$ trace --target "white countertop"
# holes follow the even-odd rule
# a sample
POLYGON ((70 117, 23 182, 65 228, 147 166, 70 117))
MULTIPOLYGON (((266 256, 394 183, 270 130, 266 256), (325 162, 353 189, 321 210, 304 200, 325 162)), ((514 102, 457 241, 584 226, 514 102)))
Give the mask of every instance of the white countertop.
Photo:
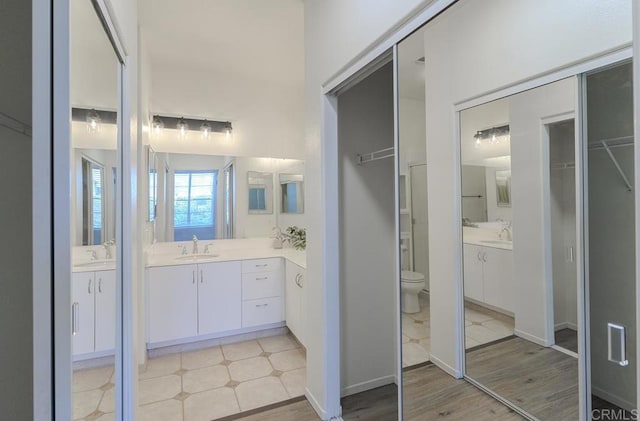
POLYGON ((463 243, 468 244, 486 247, 494 248, 511 251, 513 250, 513 245, 511 241, 496 240, 490 239, 469 238, 464 238, 463 243))
POLYGON ((467 244, 513 251, 513 245, 512 241, 507 241, 501 240, 499 235, 500 231, 499 229, 480 227, 463 227, 463 243, 467 244))
POLYGON ((200 263, 208 263, 230 261, 269 258, 284 258, 299 266, 306 269, 306 252, 296 250, 292 248, 275 249, 271 248, 262 247, 258 248, 236 249, 216 249, 215 247, 209 255, 202 253, 194 257, 190 255, 183 256, 179 254, 156 254, 150 253, 147 258, 146 267, 157 267, 181 265, 200 263))
MULTIPOLYGON (((211 254, 199 253, 197 259, 190 254, 185 256, 180 255, 181 247, 186 246, 189 252, 192 246, 191 242, 156 243, 145 252, 146 258, 145 267, 156 267, 243 260, 270 258, 284 258, 301 267, 306 269, 306 252, 302 250, 296 250, 290 247, 285 247, 281 249, 275 249, 271 247, 272 239, 240 239, 236 240, 223 240, 201 241, 201 250, 209 243, 211 254)), ((97 253, 101 251, 100 247, 77 247, 78 250, 74 250, 74 264, 72 268, 73 273, 116 270, 116 261, 103 259, 91 260, 86 251, 95 249, 97 253)), ((101 253, 97 257, 104 257, 101 253)))

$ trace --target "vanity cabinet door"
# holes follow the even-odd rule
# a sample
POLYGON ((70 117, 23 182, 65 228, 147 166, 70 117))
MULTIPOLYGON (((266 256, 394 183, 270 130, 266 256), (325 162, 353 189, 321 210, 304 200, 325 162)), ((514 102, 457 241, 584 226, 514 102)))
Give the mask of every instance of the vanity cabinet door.
POLYGON ((99 271, 95 273, 95 352, 115 350, 116 322, 116 276, 115 271, 99 271))
POLYGON ((198 265, 198 334, 203 335, 238 329, 242 328, 242 300, 241 261, 233 261, 198 265))
POLYGON ((304 312, 303 305, 304 269, 292 263, 287 261, 286 265, 285 288, 285 317, 287 326, 300 342, 304 344, 304 325, 303 316, 304 312))
POLYGON ((484 249, 485 256, 484 267, 484 300, 487 304, 512 312, 514 311, 513 270, 513 262, 512 251, 486 247, 484 249))
POLYGON ((149 342, 154 343, 192 337, 196 336, 198 332, 198 302, 197 265, 181 265, 179 266, 153 267, 148 269, 148 298, 149 342))
POLYGON ((483 247, 469 244, 463 244, 464 269, 463 273, 464 289, 464 296, 477 301, 484 302, 483 271, 483 247))
POLYGON ((72 327, 73 349, 73 355, 80 355, 94 352, 94 286, 94 272, 81 272, 72 274, 72 327))

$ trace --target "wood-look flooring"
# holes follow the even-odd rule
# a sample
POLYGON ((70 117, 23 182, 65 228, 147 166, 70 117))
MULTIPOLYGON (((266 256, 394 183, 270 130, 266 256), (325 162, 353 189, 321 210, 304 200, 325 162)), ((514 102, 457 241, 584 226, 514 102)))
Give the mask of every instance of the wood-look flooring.
POLYGON ((578 353, 578 338, 577 331, 571 329, 565 328, 555 332, 555 343, 556 345, 573 352, 578 353))
POLYGON ((514 337, 489 345, 470 350, 466 356, 466 367, 468 376, 537 418, 552 421, 578 420, 578 360, 559 351, 538 345, 518 337, 514 337))
MULTIPOLYGON (((519 421, 524 419, 504 405, 487 395, 464 380, 456 380, 432 364, 404 371, 404 419, 409 421, 444 420, 504 421, 519 421)), ((395 385, 389 385, 344 398, 342 402, 343 416, 344 421, 358 420, 385 421, 397 420, 397 390, 395 385)), ((305 400, 241 418, 248 421, 315 421, 319 419, 310 404, 305 400)))

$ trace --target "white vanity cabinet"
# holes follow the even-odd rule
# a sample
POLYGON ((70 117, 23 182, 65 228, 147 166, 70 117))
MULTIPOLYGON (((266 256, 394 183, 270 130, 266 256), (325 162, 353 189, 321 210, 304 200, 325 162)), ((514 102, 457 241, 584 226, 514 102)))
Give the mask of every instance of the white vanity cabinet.
POLYGON ((242 326, 241 305, 241 294, 240 273, 241 263, 237 261, 227 262, 203 264, 198 265, 199 274, 198 295, 198 335, 203 335, 238 329, 242 326))
POLYGON ((79 359, 88 358, 97 354, 106 355, 113 352, 115 348, 116 302, 116 282, 115 271, 78 272, 72 274, 72 323, 73 355, 79 359))
POLYGON ((172 341, 241 328, 241 304, 240 261, 158 267, 148 268, 148 342, 153 343, 172 341))
POLYGON ((289 261, 286 262, 285 291, 285 313, 286 323, 288 327, 302 345, 305 346, 305 335, 306 315, 304 302, 305 296, 304 284, 305 280, 305 269, 289 261))
POLYGON ((513 252, 509 250, 468 244, 464 244, 464 286, 465 296, 472 299, 509 312, 514 312, 513 262, 513 252))
POLYGON ((242 327, 246 328, 282 322, 284 320, 282 296, 283 289, 282 258, 269 258, 265 259, 246 260, 242 262, 242 327))
POLYGON ((196 336, 198 327, 198 292, 196 280, 198 264, 148 268, 148 341, 153 343, 167 341, 196 336))

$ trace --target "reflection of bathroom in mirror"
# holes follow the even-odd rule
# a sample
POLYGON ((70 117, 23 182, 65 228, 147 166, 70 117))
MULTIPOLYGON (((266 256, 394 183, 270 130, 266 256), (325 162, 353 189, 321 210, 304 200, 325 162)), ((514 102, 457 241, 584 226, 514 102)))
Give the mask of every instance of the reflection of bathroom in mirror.
POLYGON ((73 419, 84 419, 97 413, 113 415, 115 404, 112 394, 115 386, 116 320, 116 276, 117 244, 115 244, 117 220, 117 198, 116 177, 118 165, 118 125, 117 112, 120 102, 120 92, 118 80, 121 65, 99 18, 91 2, 71 2, 70 24, 71 28, 71 76, 70 80, 71 108, 70 194, 71 225, 71 295, 70 300, 73 373, 73 419))
POLYGON ((148 187, 148 221, 151 222, 155 221, 157 212, 158 184, 158 164, 155 152, 150 146, 147 146, 147 165, 148 187))
POLYGON ((149 162, 155 162, 156 169, 149 170, 149 209, 155 206, 154 238, 156 242, 189 241, 195 236, 200 240, 209 240, 229 238, 265 238, 270 236, 274 227, 279 226, 283 229, 291 225, 301 225, 294 215, 283 211, 280 205, 274 208, 281 194, 273 186, 281 180, 291 180, 295 186, 296 204, 301 211, 304 206, 304 195, 302 175, 293 174, 292 169, 304 169, 304 162, 300 160, 245 157, 236 157, 200 154, 167 153, 154 148, 149 162))
POLYGON ((248 171, 247 176, 248 210, 250 214, 269 214, 273 213, 273 173, 265 172, 248 171))
POLYGON ((564 420, 578 418, 577 275, 574 257, 576 211, 573 155, 575 136, 573 115, 575 104, 575 79, 568 79, 461 111, 460 116, 461 175, 463 222, 463 270, 465 319, 466 376, 539 419, 564 420))
POLYGON ((304 178, 303 174, 279 174, 280 198, 280 213, 304 213, 304 178))

